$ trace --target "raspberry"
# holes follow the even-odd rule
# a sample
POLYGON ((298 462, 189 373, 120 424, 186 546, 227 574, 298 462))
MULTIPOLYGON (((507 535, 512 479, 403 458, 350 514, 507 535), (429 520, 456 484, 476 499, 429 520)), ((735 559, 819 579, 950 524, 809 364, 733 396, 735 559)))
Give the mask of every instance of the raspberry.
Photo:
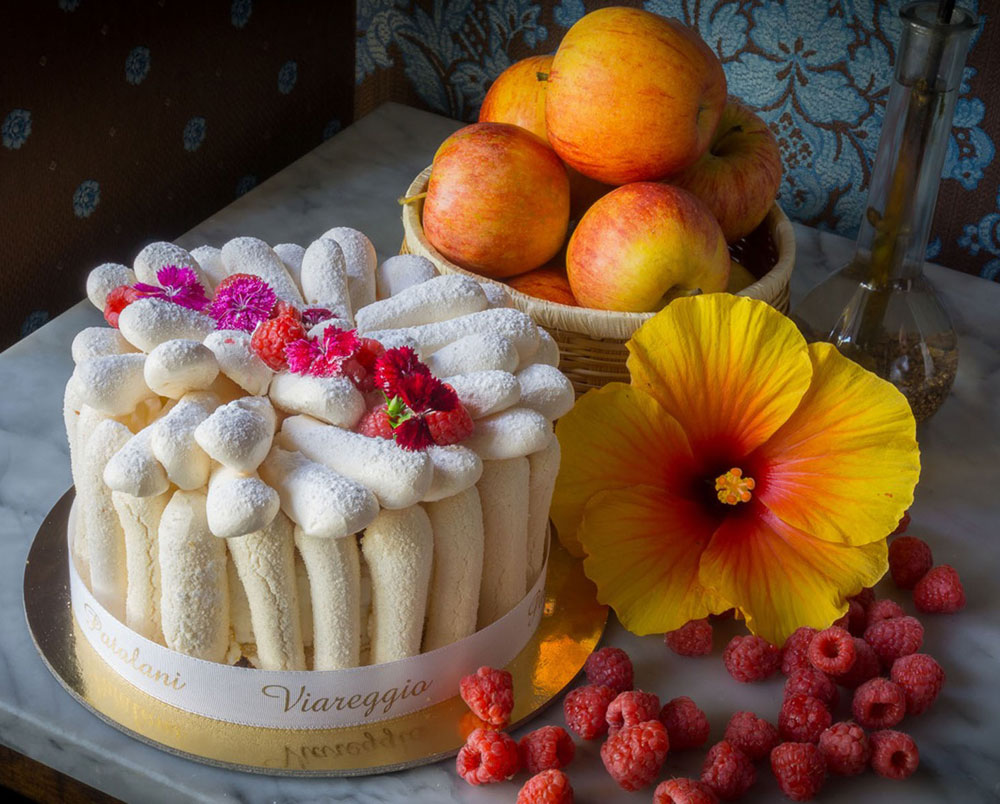
POLYGON ((764 680, 778 671, 782 663, 780 650, 759 636, 735 636, 728 644, 723 655, 723 660, 727 670, 735 680, 746 683, 764 680))
POLYGON ((933 558, 931 549, 923 540, 912 536, 902 536, 897 538, 889 545, 888 556, 891 576, 896 586, 902 589, 913 589, 916 584, 933 566, 933 558))
POLYGON ((839 693, 833 680, 820 670, 813 668, 797 671, 787 678, 784 689, 784 696, 787 697, 794 694, 807 694, 820 700, 829 708, 835 708, 839 700, 839 693))
POLYGON ((566 774, 557 769, 548 769, 530 778, 521 789, 516 800, 516 804, 573 804, 574 796, 572 787, 566 774))
POLYGON ((631 791, 642 789, 651 783, 659 773, 669 749, 669 742, 665 727, 657 720, 651 720, 646 722, 625 727, 615 735, 608 738, 602 746, 600 752, 603 763, 611 776, 624 790, 631 791))
POLYGON ((750 759, 741 751, 724 740, 712 746, 707 755, 701 771, 701 781, 719 798, 727 801, 737 799, 743 796, 756 780, 756 770, 750 759))
POLYGON ((393 432, 386 404, 382 404, 366 413, 359 422, 356 429, 358 433, 370 437, 392 440, 393 432))
POLYGON ((778 746, 771 752, 770 759, 771 769, 784 795, 794 801, 810 801, 818 794, 824 783, 826 770, 824 759, 819 749, 811 743, 785 742, 778 746))
POLYGON ((933 567, 916 585, 913 592, 913 600, 918 611, 930 613, 955 613, 966 606, 966 596, 957 571, 948 564, 933 567))
POLYGON ((869 679, 879 675, 881 669, 881 665, 877 655, 871 645, 862 639, 855 637, 854 641, 856 653, 856 659, 851 669, 845 674, 833 676, 832 680, 842 686, 853 689, 869 679))
POLYGON ((514 776, 519 768, 519 756, 517 743, 505 733, 489 729, 477 728, 469 735, 456 760, 457 773, 470 784, 475 785, 502 782, 514 776))
POLYGON ((890 680, 881 677, 871 679, 856 689, 852 703, 852 713, 855 720, 865 729, 889 728, 899 723, 906 712, 906 699, 902 688, 890 680))
POLYGON ((815 668, 825 673, 834 674, 842 674, 848 672, 856 659, 856 649, 854 645, 853 638, 848 631, 838 627, 831 627, 817 634, 809 645, 808 654, 810 661, 815 668))
POLYGON ((522 767, 533 775, 545 770, 563 768, 571 762, 575 754, 575 744, 567 732, 559 726, 544 726, 522 737, 519 743, 522 767))
POLYGON ((795 670, 808 668, 812 666, 808 658, 808 647, 818 630, 804 625, 795 630, 787 639, 782 651, 782 657, 781 672, 790 676, 795 670))
POLYGON ((868 765, 871 751, 868 738, 863 729, 853 722, 840 722, 832 725, 820 735, 819 748, 825 759, 827 768, 832 773, 844 776, 852 776, 862 774, 868 765))
POLYGON ((434 443, 441 446, 445 446, 458 443, 469 437, 474 429, 473 420, 465 408, 460 403, 455 409, 447 411, 435 411, 425 414, 425 420, 434 443))
POLYGON ((849 598, 850 601, 858 602, 866 612, 872 606, 876 599, 874 591, 871 587, 862 588, 861 592, 849 598))
POLYGON ((754 762, 759 761, 767 757, 780 740, 777 728, 769 722, 748 711, 738 711, 733 714, 726 727, 724 735, 724 740, 741 751, 754 762))
POLYGON ((851 599, 849 602, 849 607, 845 616, 847 621, 846 628, 852 636, 861 636, 867 625, 867 610, 861 602, 856 600, 851 599))
POLYGON ((888 535, 892 536, 904 533, 907 529, 911 521, 911 517, 908 510, 906 511, 899 521, 895 529, 888 535))
POLYGON ((606 712, 609 705, 616 696, 615 692, 609 688, 601 685, 589 685, 572 690, 564 699, 564 715, 568 728, 583 739, 590 740, 602 736, 607 732, 606 712))
POLYGON ((463 677, 460 682, 460 693, 462 698, 476 716, 491 726, 502 728, 507 725, 514 704, 512 678, 508 671, 483 666, 478 669, 476 673, 463 677))
POLYGON ((911 775, 919 766, 919 751, 914 741, 909 735, 893 730, 881 730, 870 734, 871 754, 871 766, 876 773, 889 779, 902 780, 911 775))
POLYGON ((290 316, 301 322, 303 319, 302 313, 292 304, 283 300, 278 299, 270 311, 269 318, 276 318, 285 315, 290 316))
POLYGON ((865 628, 869 627, 877 623, 885 620, 898 618, 906 616, 905 612, 899 604, 894 601, 886 599, 882 599, 874 603, 867 611, 865 628))
POLYGON ((778 727, 782 738, 788 741, 814 743, 818 741, 820 735, 832 722, 831 714, 821 700, 805 694, 794 694, 784 699, 778 718, 778 727))
POLYGON ((672 651, 682 656, 701 656, 711 654, 713 645, 713 629, 707 619, 699 619, 690 621, 679 629, 664 634, 664 642, 672 651))
POLYGON ((659 698, 655 694, 637 690, 628 690, 619 694, 608 707, 606 715, 610 735, 616 734, 621 728, 652 720, 657 719, 660 708, 659 698))
POLYGON ((666 703, 659 714, 659 719, 666 727, 672 752, 701 747, 708 740, 710 725, 704 712, 688 696, 680 696, 666 703))
POLYGON ((118 328, 118 322, 119 316, 122 310, 137 299, 142 295, 134 288, 128 285, 121 285, 110 291, 106 297, 104 312, 104 317, 106 321, 111 327, 118 328))
POLYGON ((890 676, 892 682, 896 684, 903 690, 906 702, 906 713, 910 715, 918 715, 927 710, 937 697, 945 680, 944 672, 938 663, 929 655, 916 653, 897 659, 892 666, 890 676))
POLYGON ((286 349, 287 345, 293 341, 306 339, 307 335, 301 323, 294 317, 286 315, 260 322, 254 330, 251 340, 251 348, 263 361, 267 365, 275 371, 279 371, 287 368, 286 349))
POLYGON ((908 615, 879 622, 866 629, 863 639, 872 646, 883 666, 890 667, 897 658, 917 652, 922 645, 924 629, 918 620, 908 615))
POLYGON ((654 791, 653 804, 718 804, 718 798, 707 786, 698 781, 688 778, 675 778, 660 783, 654 791))
POLYGON ((608 687, 617 693, 632 689, 634 676, 632 663, 627 654, 620 648, 608 646, 600 649, 589 656, 584 666, 584 670, 589 683, 593 685, 602 685, 608 687))

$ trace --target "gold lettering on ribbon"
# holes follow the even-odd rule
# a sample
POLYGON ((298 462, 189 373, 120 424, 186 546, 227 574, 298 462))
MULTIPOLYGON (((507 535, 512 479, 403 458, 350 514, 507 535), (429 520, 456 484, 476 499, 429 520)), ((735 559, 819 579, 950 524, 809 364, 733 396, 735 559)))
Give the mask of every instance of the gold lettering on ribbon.
POLYGON ((86 628, 97 633, 99 641, 105 650, 125 665, 130 667, 155 682, 162 682, 164 686, 178 691, 186 687, 186 682, 181 681, 179 672, 172 673, 168 671, 164 671, 141 659, 140 648, 134 647, 131 651, 126 647, 119 645, 116 637, 103 629, 99 615, 88 603, 84 603, 83 608, 86 628))
POLYGON ((345 756, 357 756, 375 751, 391 749, 424 739, 426 727, 421 725, 408 730, 395 731, 386 726, 376 733, 365 731, 362 739, 333 743, 305 744, 286 744, 283 748, 283 756, 279 759, 266 761, 265 765, 304 770, 317 767, 322 768, 328 767, 329 763, 322 761, 345 756))
POLYGON ((388 715, 397 701, 401 701, 407 698, 424 695, 430 688, 434 682, 422 679, 414 683, 408 678, 402 688, 392 687, 382 691, 375 690, 365 694, 357 693, 348 697, 321 695, 303 685, 293 688, 278 684, 270 684, 262 687, 261 692, 264 696, 278 701, 284 714, 293 711, 305 713, 360 710, 363 717, 368 718, 378 709, 384 715, 388 715))

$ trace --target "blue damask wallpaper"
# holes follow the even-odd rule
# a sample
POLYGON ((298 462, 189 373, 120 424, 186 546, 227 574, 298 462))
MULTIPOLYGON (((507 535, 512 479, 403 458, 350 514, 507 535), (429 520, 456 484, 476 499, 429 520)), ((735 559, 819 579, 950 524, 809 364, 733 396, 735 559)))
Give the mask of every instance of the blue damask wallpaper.
MULTIPOLYGON (((901 30, 898 14, 902 0, 647 0, 638 6, 694 25, 723 61, 731 93, 753 106, 777 134, 786 168, 779 201, 793 219, 854 237, 863 209, 901 30)), ((358 0, 356 70, 359 104, 363 108, 367 87, 394 75, 394 89, 408 99, 449 116, 473 121, 490 82, 506 67, 529 54, 554 51, 564 31, 588 11, 607 3, 572 0, 533 3, 529 0, 358 0)), ((1000 171, 995 148, 1000 135, 1000 88, 996 82, 1000 52, 982 34, 996 25, 986 0, 963 0, 962 4, 980 13, 981 22, 958 100, 928 257, 994 280, 1000 279, 1000 171), (985 72, 993 64, 992 82, 985 72)))

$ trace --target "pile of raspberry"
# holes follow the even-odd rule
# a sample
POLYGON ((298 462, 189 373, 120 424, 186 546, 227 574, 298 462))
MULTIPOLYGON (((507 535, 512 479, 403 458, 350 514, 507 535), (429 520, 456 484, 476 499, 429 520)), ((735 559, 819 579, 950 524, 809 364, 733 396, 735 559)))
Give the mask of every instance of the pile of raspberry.
MULTIPOLYGON (((740 799, 756 784, 759 763, 766 761, 784 796, 794 801, 813 800, 829 775, 852 776, 871 770, 894 781, 909 777, 919 765, 919 751, 912 737, 896 728, 906 718, 920 715, 934 704, 946 677, 936 659, 922 652, 923 624, 891 599, 877 599, 873 589, 866 589, 850 600, 847 613, 827 629, 798 628, 781 649, 754 635, 732 637, 722 655, 729 675, 743 683, 760 682, 782 672, 786 677, 782 703, 773 721, 744 710, 732 714, 721 740, 708 748, 699 779, 677 778, 662 780, 654 790, 653 804, 709 804, 740 799), (847 718, 834 718, 839 705, 851 713, 847 718)), ((676 697, 662 705, 657 694, 635 689, 633 663, 621 648, 605 647, 592 654, 584 667, 587 683, 567 693, 563 706, 567 730, 583 740, 604 740, 599 753, 608 774, 626 791, 650 787, 659 778, 668 753, 703 748, 711 728, 705 713, 687 696, 676 697)), ((522 767, 535 776, 522 788, 517 804, 561 804, 572 801, 572 790, 562 769, 573 759, 574 743, 565 729, 546 726, 522 738, 520 746, 495 730, 506 725, 514 698, 501 696, 496 684, 463 679, 462 696, 484 725, 472 733, 459 756, 459 773, 473 784, 509 779, 522 767), (505 757, 488 772, 478 770, 488 763, 480 757, 505 757)), ((907 536, 902 548, 890 549, 890 571, 899 588, 914 589, 914 604, 919 611, 950 613, 963 607, 966 599, 957 574, 948 566, 933 568, 929 548, 920 540, 907 536)), ((691 622, 664 637, 667 645, 680 656, 702 656, 712 653, 713 624, 708 619, 691 622)), ((500 671, 481 669, 490 678, 500 671)))

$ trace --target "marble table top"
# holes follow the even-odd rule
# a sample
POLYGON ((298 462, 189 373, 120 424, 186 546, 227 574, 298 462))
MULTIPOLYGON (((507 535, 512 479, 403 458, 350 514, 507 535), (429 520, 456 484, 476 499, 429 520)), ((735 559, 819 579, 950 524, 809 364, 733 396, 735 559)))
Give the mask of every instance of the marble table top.
MULTIPOLYGON (((273 778, 218 769, 161 753, 103 724, 66 694, 45 669, 30 640, 21 611, 23 562, 38 525, 71 483, 61 412, 62 388, 72 369, 70 342, 80 328, 103 321, 85 300, 0 355, 0 387, 8 389, 0 403, 0 607, 9 613, 0 623, 0 743, 123 800, 149 802, 380 802, 493 804, 515 800, 518 783, 472 788, 456 776, 453 761, 384 776, 355 779, 273 778)), ((914 503, 912 531, 928 540, 939 563, 952 563, 962 572, 969 606, 960 616, 926 616, 925 648, 941 660, 949 680, 932 711, 903 723, 920 745, 921 768, 902 784, 874 776, 829 780, 820 798, 825 802, 990 802, 1000 800, 1000 695, 996 682, 1000 648, 1000 607, 995 602, 1000 555, 992 541, 1000 525, 1000 409, 995 401, 1000 397, 1000 285, 930 265, 927 274, 939 286, 959 328, 961 359, 954 391, 937 415, 919 430, 924 471, 914 503)), ((382 259, 397 252, 402 233, 397 199, 457 122, 389 103, 342 132, 176 240, 183 246, 219 245, 233 236, 250 233, 271 242, 307 242, 334 225, 355 226, 370 235, 382 259)), ((706 711, 712 724, 711 742, 720 739, 730 712, 748 708, 774 720, 780 702, 782 680, 743 686, 728 678, 719 657, 730 632, 717 629, 715 658, 683 659, 668 652, 659 637, 636 638, 612 622, 604 641, 628 650, 635 664, 637 686, 658 693, 662 700, 688 694, 706 711)), ((798 257, 793 283, 793 301, 849 257, 852 244, 843 238, 796 225, 798 257)), ((578 743, 577 758, 568 770, 579 802, 649 801, 650 792, 629 796, 616 787, 601 765, 598 745, 578 743)), ((670 754, 662 777, 698 774, 703 751, 670 754)), ((782 800, 769 771, 763 768, 747 803, 782 800)), ((561 705, 551 706, 532 726, 562 722, 561 705)), ((885 583, 881 592, 912 606, 885 583)))

